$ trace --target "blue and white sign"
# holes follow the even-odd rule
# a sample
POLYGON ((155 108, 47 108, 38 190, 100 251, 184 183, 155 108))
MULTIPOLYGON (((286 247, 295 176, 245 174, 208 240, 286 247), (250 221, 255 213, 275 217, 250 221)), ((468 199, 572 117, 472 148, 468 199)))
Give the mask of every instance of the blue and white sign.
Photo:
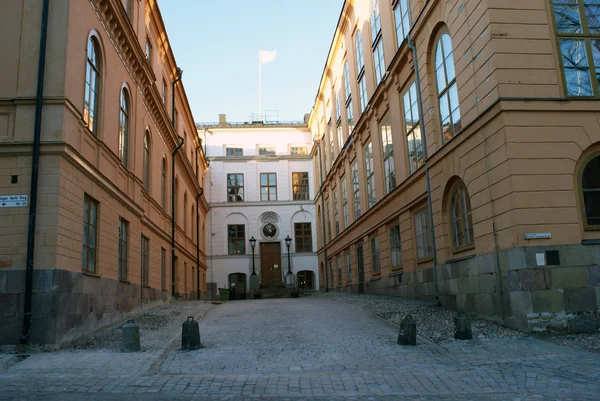
POLYGON ((0 196, 0 208, 24 207, 28 207, 28 195, 8 195, 4 196, 0 196))

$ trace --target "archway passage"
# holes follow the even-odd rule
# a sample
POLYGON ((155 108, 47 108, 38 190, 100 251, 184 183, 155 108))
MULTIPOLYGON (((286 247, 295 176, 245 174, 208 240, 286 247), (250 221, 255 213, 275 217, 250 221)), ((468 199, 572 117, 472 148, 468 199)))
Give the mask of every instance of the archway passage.
POLYGON ((230 293, 230 300, 239 300, 246 299, 246 274, 242 273, 231 273, 228 278, 230 293))
POLYGON ((298 287, 301 290, 313 290, 314 288, 314 275, 312 271, 301 271, 297 273, 297 277, 298 287))

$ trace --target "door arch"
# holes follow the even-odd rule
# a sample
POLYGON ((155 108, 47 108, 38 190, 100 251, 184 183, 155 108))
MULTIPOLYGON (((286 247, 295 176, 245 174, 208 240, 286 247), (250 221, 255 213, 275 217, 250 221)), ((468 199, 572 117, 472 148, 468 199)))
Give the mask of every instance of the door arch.
POLYGON ((297 274, 297 278, 298 288, 302 290, 313 290, 314 288, 314 275, 313 271, 307 270, 303 270, 305 271, 299 271, 297 274))
POLYGON ((228 281, 230 293, 230 300, 237 300, 246 299, 246 274, 242 273, 233 273, 228 275, 228 281))

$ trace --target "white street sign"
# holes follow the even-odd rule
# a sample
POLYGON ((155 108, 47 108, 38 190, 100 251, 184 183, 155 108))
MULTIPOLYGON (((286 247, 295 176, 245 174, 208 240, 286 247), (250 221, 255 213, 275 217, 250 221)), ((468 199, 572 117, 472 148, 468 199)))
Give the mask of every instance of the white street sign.
POLYGON ((7 195, 5 196, 0 196, 0 208, 23 207, 28 207, 28 195, 7 195))

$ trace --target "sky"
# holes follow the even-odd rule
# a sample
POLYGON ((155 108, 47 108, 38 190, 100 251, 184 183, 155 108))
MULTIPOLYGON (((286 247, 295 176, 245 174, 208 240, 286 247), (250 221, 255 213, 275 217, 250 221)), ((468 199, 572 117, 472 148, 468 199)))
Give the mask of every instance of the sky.
POLYGON ((219 114, 227 114, 227 121, 248 121, 250 114, 259 112, 258 55, 259 49, 278 52, 275 61, 262 65, 262 95, 263 112, 277 111, 278 121, 299 121, 311 110, 344 0, 212 0, 159 0, 159 5, 178 66, 184 70, 183 81, 191 108, 196 122, 216 122, 219 114))

